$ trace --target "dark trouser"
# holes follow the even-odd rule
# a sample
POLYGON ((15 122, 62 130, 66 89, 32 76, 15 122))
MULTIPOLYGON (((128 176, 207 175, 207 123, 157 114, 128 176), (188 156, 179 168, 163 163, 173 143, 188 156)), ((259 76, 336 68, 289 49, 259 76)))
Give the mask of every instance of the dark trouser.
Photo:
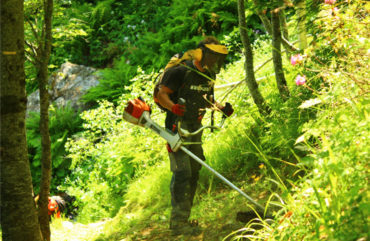
MULTIPOLYGON (((181 150, 175 152, 169 152, 171 168, 173 174, 170 186, 171 194, 171 200, 172 208, 170 224, 171 228, 176 228, 176 226, 181 226, 188 221, 193 203, 194 196, 196 191, 197 184, 199 177, 199 172, 202 166, 181 150)), ((205 160, 201 144, 193 144, 184 146, 201 159, 205 160)), ((186 123, 182 123, 182 128, 191 132, 200 128, 202 124, 196 123, 192 124, 186 123)), ((189 137, 184 139, 184 142, 201 142, 202 133, 200 133, 195 136, 189 137)))

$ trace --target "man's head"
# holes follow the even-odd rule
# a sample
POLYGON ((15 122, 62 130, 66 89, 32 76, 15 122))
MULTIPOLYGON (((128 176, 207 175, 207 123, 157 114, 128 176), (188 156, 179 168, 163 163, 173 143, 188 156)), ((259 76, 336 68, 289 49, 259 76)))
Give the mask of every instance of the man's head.
POLYGON ((224 63, 225 58, 228 53, 226 46, 220 44, 218 40, 214 37, 206 37, 205 39, 198 44, 198 48, 201 48, 203 54, 201 62, 202 66, 209 71, 214 74, 219 74, 220 70, 224 63))

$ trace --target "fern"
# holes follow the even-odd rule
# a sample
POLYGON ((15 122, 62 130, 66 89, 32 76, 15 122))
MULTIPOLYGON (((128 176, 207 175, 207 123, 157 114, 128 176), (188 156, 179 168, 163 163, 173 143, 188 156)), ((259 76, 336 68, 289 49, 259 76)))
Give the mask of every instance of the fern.
POLYGON ((98 28, 102 25, 106 24, 109 20, 111 15, 112 7, 113 2, 114 4, 114 0, 104 0, 106 1, 99 2, 96 7, 92 10, 92 13, 90 18, 91 24, 94 28, 98 28))
MULTIPOLYGON (((52 143, 51 147, 52 157, 53 177, 51 189, 56 191, 56 187, 61 184, 69 172, 70 161, 65 157, 66 153, 64 147, 68 137, 70 137, 81 130, 82 121, 77 112, 69 106, 62 108, 55 108, 51 105, 50 109, 49 120, 49 131, 52 143)), ((32 111, 27 119, 26 123, 28 148, 30 156, 31 170, 36 193, 38 190, 38 184, 37 182, 41 176, 41 140, 39 128, 40 114, 32 111)))

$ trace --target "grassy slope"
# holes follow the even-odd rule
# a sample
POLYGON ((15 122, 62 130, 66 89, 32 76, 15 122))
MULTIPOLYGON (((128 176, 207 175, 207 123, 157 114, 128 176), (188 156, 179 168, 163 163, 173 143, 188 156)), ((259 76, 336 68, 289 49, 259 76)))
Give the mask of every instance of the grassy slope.
MULTIPOLYGON (((55 230, 70 228, 68 234, 78 233, 82 237, 85 232, 89 235, 76 240, 121 240, 125 238, 129 240, 172 240, 168 228, 168 221, 170 210, 170 201, 169 184, 171 175, 167 160, 164 160, 161 164, 150 170, 135 182, 131 184, 126 197, 128 202, 114 219, 105 223, 104 230, 100 229, 100 235, 94 225, 79 225, 72 227, 68 223, 63 226, 59 223, 54 226, 55 230)), ((204 229, 202 236, 195 239, 212 240, 219 240, 236 230, 243 228, 245 224, 236 220, 237 212, 250 210, 249 201, 217 180, 206 170, 202 170, 199 188, 192 214, 194 218, 198 219, 204 229)), ((214 134, 207 132, 205 136, 205 149, 207 158, 217 159, 217 157, 211 157, 213 152, 220 148, 220 143, 215 143, 215 140, 222 140, 226 135, 226 141, 230 138, 235 139, 237 135, 242 141, 243 137, 239 134, 240 128, 247 130, 254 120, 246 115, 246 112, 257 112, 249 98, 245 103, 239 101, 248 91, 243 83, 232 94, 227 97, 228 101, 239 104, 234 105, 237 113, 226 122, 223 130, 214 134)), ((222 161, 215 160, 215 163, 209 162, 215 168, 256 200, 268 199, 268 193, 259 180, 247 176, 243 177, 233 174, 234 170, 228 170, 228 167, 239 168, 230 163, 223 167, 222 161)), ((238 81, 244 78, 243 61, 239 61, 228 67, 227 71, 221 74, 219 84, 238 81)), ((256 55, 257 65, 270 57, 265 44, 260 52, 256 55)), ((258 76, 270 76, 272 67, 269 63, 258 76)), ((260 86, 274 85, 274 78, 265 78, 260 86)), ((225 146, 221 151, 220 155, 229 156, 229 146, 225 146)), ((223 97, 227 89, 223 89, 216 93, 219 99, 223 97)), ((204 123, 209 123, 210 119, 206 119, 204 123)), ((228 161, 233 162, 233 158, 228 158, 228 161)), ((55 232, 64 233, 59 231, 55 232)))
MULTIPOLYGON (((307 95, 308 88, 294 86, 294 77, 300 72, 285 63, 288 83, 293 99, 284 104, 280 103, 273 77, 267 78, 260 82, 260 88, 276 113, 268 124, 264 126, 265 136, 257 124, 267 120, 259 118, 256 109, 248 96, 246 87, 242 85, 226 98, 236 106, 236 114, 228 120, 223 130, 213 134, 205 133, 205 147, 207 159, 212 166, 261 203, 269 203, 269 208, 274 209, 274 204, 282 207, 273 224, 264 224, 264 228, 254 233, 261 238, 272 240, 366 240, 369 213, 367 188, 369 132, 368 125, 369 98, 367 93, 369 72, 366 61, 357 61, 361 58, 367 59, 366 54, 369 44, 358 38, 351 40, 351 44, 357 46, 343 55, 335 54, 327 66, 315 65, 315 56, 308 57, 306 64, 320 71, 308 77, 309 85, 317 85, 316 80, 323 81, 319 92, 314 91, 315 102, 304 102, 309 108, 298 108, 307 95), (294 149, 289 149, 303 132, 304 134, 294 149), (313 109, 316 117, 308 122, 312 115, 313 109), (284 179, 284 185, 278 181, 280 177, 284 179), (299 177, 298 173, 306 173, 304 177, 299 177), (274 202, 269 201, 270 196, 274 202)), ((91 235, 77 240, 174 240, 169 236, 168 221, 170 210, 169 182, 171 174, 169 170, 168 161, 164 160, 131 184, 125 198, 127 202, 114 219, 107 221, 101 230, 97 230, 95 226, 87 226, 91 235)), ((251 230, 252 226, 236 221, 236 212, 249 210, 248 201, 210 175, 206 170, 202 170, 198 191, 192 216, 198 219, 204 231, 202 235, 192 240, 222 240, 228 235, 236 230, 240 230, 239 234, 246 236, 245 230, 251 230)), ((222 74, 220 83, 237 81, 244 78, 243 62, 235 62, 222 74)), ((262 43, 256 55, 256 66, 270 57, 268 47, 262 43)), ((346 24, 340 26, 357 32, 358 36, 366 36, 366 32, 360 24, 348 25, 348 15, 343 15, 346 24)), ((256 77, 269 76, 273 71, 270 63, 256 77)), ((339 39, 335 44, 345 41, 345 32, 329 32, 339 39)), ((190 240, 181 237, 177 240, 190 240)), ((222 97, 222 91, 218 98, 222 97)))

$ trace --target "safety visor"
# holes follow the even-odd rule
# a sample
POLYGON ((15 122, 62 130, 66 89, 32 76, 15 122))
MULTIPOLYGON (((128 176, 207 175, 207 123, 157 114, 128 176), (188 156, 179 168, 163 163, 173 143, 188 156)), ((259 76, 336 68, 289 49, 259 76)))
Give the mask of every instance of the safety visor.
POLYGON ((205 44, 205 47, 210 50, 216 54, 218 54, 227 55, 228 53, 227 47, 225 45, 213 44, 205 44))
MULTIPOLYGON (((207 48, 206 51, 207 55, 208 55, 211 62, 211 63, 214 62, 212 63, 217 63, 218 68, 222 68, 220 67, 223 66, 225 60, 227 55, 225 54, 218 53, 211 50, 207 48)), ((215 64, 210 64, 213 65, 215 64)))

